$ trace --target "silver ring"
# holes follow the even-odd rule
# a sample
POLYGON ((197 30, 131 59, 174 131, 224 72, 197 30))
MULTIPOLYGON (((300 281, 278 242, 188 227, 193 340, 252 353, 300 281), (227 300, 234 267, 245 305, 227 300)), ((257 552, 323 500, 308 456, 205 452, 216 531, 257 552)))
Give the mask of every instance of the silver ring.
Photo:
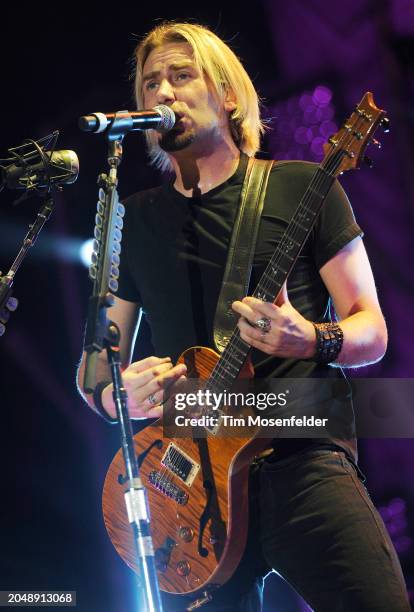
POLYGON ((271 328, 271 320, 267 318, 262 318, 257 320, 254 324, 255 327, 261 330, 262 333, 265 334, 269 332, 271 328))
POLYGON ((156 399, 154 394, 150 394, 147 399, 150 405, 152 405, 152 406, 158 403, 156 399))

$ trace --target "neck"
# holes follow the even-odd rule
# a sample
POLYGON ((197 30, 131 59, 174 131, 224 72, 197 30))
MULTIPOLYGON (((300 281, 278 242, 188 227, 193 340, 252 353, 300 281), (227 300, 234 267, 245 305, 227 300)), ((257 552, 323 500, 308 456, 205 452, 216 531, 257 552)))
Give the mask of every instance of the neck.
POLYGON ((194 151, 190 151, 191 147, 186 151, 176 152, 170 157, 175 170, 176 178, 174 185, 175 189, 184 195, 190 197, 205 193, 224 182, 233 175, 237 168, 240 156, 240 152, 232 140, 228 141, 224 141, 220 146, 215 146, 213 150, 200 152, 199 154, 194 154, 194 151))

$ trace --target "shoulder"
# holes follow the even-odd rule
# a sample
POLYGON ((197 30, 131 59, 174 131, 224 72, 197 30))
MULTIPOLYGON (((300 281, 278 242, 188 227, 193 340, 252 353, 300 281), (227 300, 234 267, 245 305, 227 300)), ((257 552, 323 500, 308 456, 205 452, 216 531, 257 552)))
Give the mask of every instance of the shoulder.
POLYGON ((274 160, 274 164, 271 173, 272 177, 287 178, 291 177, 299 179, 309 180, 319 167, 317 163, 299 160, 274 160))
POLYGON ((297 206, 310 183, 313 176, 317 170, 318 165, 310 162, 291 160, 276 161, 270 173, 266 199, 266 208, 268 213, 272 210, 283 217, 286 214, 289 218, 297 206))
POLYGON ((125 214, 124 223, 126 227, 138 227, 144 224, 149 224, 159 216, 160 209, 163 199, 163 185, 134 193, 122 200, 122 202, 125 207, 125 214))
POLYGON ((159 186, 140 191, 130 195, 123 199, 122 202, 129 213, 138 213, 146 208, 158 203, 161 197, 163 186, 159 186))
MULTIPOLYGON (((297 160, 281 160, 274 163, 269 179, 269 188, 272 194, 277 195, 286 196, 299 203, 298 197, 302 197, 308 187, 310 186, 312 179, 319 168, 319 163, 297 160)), ((334 178, 327 194, 327 201, 332 201, 341 200, 345 204, 349 204, 347 197, 337 178, 334 178)))

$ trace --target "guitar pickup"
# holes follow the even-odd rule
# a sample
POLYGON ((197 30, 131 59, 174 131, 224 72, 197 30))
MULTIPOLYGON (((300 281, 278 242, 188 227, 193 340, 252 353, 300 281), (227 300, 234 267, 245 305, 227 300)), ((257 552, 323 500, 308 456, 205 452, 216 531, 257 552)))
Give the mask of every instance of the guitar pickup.
POLYGON ((190 488, 200 468, 200 465, 194 461, 194 460, 175 444, 171 442, 168 447, 160 463, 176 475, 190 488))

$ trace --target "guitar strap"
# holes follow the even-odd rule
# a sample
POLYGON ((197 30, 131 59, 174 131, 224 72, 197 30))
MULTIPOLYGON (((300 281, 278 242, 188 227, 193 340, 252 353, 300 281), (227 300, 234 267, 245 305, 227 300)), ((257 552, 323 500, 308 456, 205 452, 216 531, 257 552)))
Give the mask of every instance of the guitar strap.
POLYGON ((221 289, 217 305, 214 322, 214 342, 218 351, 222 352, 226 346, 234 330, 239 315, 233 312, 231 305, 235 300, 240 300, 248 294, 251 273, 259 226, 270 172, 275 162, 261 159, 249 158, 240 198, 239 206, 231 237, 221 289))

